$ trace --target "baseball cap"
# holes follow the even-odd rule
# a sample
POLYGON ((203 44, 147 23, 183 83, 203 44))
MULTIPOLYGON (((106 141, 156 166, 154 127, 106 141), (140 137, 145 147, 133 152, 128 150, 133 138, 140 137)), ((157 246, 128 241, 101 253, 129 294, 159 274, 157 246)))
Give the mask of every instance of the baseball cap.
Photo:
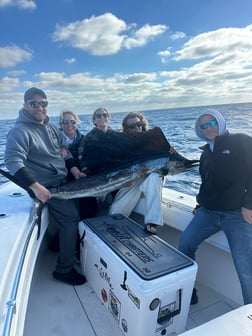
POLYGON ((47 97, 44 91, 40 89, 35 87, 32 87, 26 91, 24 95, 24 102, 26 102, 30 99, 36 94, 39 95, 44 98, 47 99, 47 97))

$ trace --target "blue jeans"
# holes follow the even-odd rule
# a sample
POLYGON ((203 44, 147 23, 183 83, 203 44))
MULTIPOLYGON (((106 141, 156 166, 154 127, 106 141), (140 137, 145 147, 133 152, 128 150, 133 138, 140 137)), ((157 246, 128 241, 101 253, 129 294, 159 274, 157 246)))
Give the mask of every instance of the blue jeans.
POLYGON ((218 231, 223 230, 228 240, 233 260, 240 282, 243 296, 244 304, 252 303, 252 225, 244 221, 242 214, 238 211, 216 211, 200 208, 196 213, 193 219, 180 237, 179 248, 181 252, 195 260, 195 253, 199 245, 206 239, 218 231))

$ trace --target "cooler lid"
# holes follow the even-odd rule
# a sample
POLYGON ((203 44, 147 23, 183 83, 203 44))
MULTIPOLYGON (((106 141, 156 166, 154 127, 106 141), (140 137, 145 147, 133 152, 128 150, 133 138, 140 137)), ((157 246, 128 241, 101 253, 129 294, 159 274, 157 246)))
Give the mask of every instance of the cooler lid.
POLYGON ((189 258, 167 243, 156 236, 144 231, 142 226, 132 220, 127 218, 122 215, 115 215, 111 216, 104 216, 87 219, 83 221, 93 231, 126 263, 142 278, 146 280, 151 280, 157 278, 193 265, 193 261, 189 258))

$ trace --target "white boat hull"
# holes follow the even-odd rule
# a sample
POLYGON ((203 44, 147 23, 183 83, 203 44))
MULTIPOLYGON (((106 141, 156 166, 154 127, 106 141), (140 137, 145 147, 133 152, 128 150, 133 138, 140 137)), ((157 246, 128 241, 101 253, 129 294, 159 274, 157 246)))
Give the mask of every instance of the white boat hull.
POLYGON ((1 186, 0 193, 1 214, 0 219, 1 232, 0 239, 1 252, 0 265, 0 326, 0 331, 3 336, 8 335, 18 336, 23 334, 27 306, 32 278, 38 252, 48 223, 46 208, 43 214, 40 228, 37 224, 37 218, 35 204, 25 191, 10 182, 1 186))

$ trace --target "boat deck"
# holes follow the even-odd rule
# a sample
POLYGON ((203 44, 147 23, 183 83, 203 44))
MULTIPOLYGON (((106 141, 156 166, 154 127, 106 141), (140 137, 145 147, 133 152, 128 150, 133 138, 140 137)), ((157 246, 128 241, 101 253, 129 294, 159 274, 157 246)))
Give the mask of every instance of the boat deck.
MULTIPOLYGON (((57 281, 52 278, 51 274, 56 263, 57 253, 48 250, 44 243, 41 248, 32 283, 31 292, 29 300, 24 332, 24 336, 60 335, 82 336, 122 336, 122 333, 113 316, 103 305, 87 282, 84 286, 71 286, 57 281)), ((195 305, 191 306, 187 323, 188 330, 224 314, 238 307, 237 304, 211 290, 202 284, 197 282, 196 286, 198 290, 199 302, 195 305)), ((167 232, 166 226, 160 230, 160 236, 165 239, 167 232)), ((76 268, 80 266, 77 263, 76 268)))

